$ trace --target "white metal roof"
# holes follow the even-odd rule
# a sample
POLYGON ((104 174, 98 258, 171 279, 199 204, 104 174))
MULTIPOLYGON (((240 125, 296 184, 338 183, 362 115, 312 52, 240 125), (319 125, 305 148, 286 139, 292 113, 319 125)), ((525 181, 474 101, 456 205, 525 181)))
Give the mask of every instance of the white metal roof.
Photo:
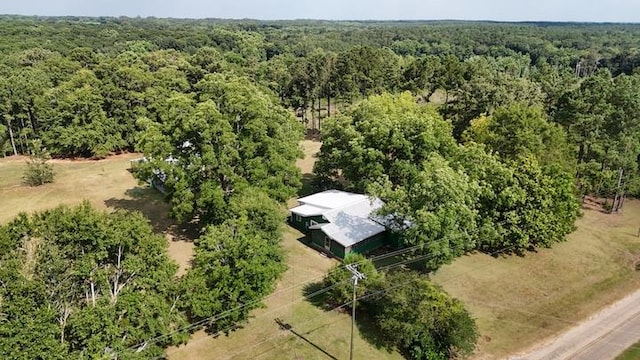
POLYGON ((385 231, 385 227, 367 218, 351 215, 344 212, 339 212, 335 218, 338 221, 325 224, 319 224, 321 231, 331 238, 345 247, 348 247, 358 243, 372 236, 376 235, 385 231))
POLYGON ((304 204, 297 207, 290 209, 290 213, 291 212, 298 215, 305 216, 309 216, 322 215, 325 211, 326 213, 327 209, 311 205, 304 204))
POLYGON ((365 200, 369 200, 367 196, 360 194, 351 193, 338 190, 328 190, 298 199, 301 204, 306 204, 327 209, 339 209, 351 204, 365 200))
POLYGON ((377 234, 384 232, 386 227, 370 219, 373 212, 383 206, 383 202, 376 198, 371 198, 365 195, 352 193, 336 190, 328 190, 299 199, 301 205, 290 210, 292 213, 304 216, 322 215, 330 223, 313 225, 314 229, 320 229, 328 236, 343 246, 348 247, 377 234))

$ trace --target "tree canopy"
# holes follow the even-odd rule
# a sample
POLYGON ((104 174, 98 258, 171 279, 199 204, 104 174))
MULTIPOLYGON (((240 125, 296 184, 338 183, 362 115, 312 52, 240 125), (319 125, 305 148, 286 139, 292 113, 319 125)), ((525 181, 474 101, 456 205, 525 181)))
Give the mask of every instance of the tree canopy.
POLYGON ((374 96, 357 104, 344 113, 326 121, 322 146, 315 169, 323 184, 336 184, 377 196, 386 203, 378 213, 385 218, 390 229, 400 233, 406 245, 419 245, 420 253, 428 255, 423 265, 432 270, 471 250, 492 251, 500 250, 517 252, 562 241, 572 228, 579 212, 571 173, 566 170, 571 160, 564 150, 568 147, 563 130, 545 119, 540 108, 519 104, 497 109, 495 114, 472 123, 470 136, 485 144, 479 145, 474 142, 458 145, 452 135, 452 129, 440 116, 406 94, 374 96))
POLYGON ((275 103, 274 99, 247 79, 233 75, 208 75, 196 85, 199 91, 197 99, 183 94, 175 94, 165 102, 158 122, 144 119, 138 123, 145 129, 140 138, 139 146, 148 160, 140 164, 137 173, 139 179, 146 180, 156 176, 162 177, 166 194, 172 206, 172 213, 179 221, 187 221, 197 217, 203 224, 220 223, 229 217, 228 205, 232 197, 250 187, 259 188, 278 201, 283 201, 294 195, 300 184, 300 172, 295 166, 295 160, 301 153, 297 145, 302 133, 300 127, 286 110, 275 103))
POLYGON ((44 353, 52 358, 87 357, 100 357, 122 352, 155 336, 170 333, 174 334, 150 345, 143 357, 148 358, 161 354, 164 347, 187 340, 184 333, 173 331, 185 325, 186 319, 176 306, 177 297, 175 276, 178 266, 168 259, 166 239, 153 233, 151 227, 141 214, 120 211, 110 214, 96 211, 86 202, 74 208, 61 207, 32 215, 21 214, 14 220, 0 228, 0 242, 3 251, 0 260, 1 285, 0 294, 3 300, 0 304, 3 320, 0 324, 0 351, 2 357, 19 359, 40 358, 44 353))

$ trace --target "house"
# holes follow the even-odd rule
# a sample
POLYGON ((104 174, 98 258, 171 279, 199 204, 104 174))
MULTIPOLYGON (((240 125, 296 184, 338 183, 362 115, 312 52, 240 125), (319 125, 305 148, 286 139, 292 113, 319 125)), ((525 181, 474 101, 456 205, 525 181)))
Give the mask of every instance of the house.
POLYGON ((351 252, 366 253, 387 244, 387 234, 386 227, 373 218, 373 213, 384 204, 381 200, 364 195, 335 190, 329 190, 298 199, 299 205, 290 210, 289 224, 307 235, 307 239, 311 245, 341 259, 351 252))

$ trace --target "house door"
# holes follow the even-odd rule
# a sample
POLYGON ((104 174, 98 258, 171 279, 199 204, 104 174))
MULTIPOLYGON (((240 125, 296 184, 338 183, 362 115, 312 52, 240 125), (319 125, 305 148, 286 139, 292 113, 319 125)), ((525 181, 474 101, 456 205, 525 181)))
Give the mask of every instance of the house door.
POLYGON ((324 246, 325 250, 330 251, 331 249, 331 239, 327 236, 325 236, 324 239, 324 246))

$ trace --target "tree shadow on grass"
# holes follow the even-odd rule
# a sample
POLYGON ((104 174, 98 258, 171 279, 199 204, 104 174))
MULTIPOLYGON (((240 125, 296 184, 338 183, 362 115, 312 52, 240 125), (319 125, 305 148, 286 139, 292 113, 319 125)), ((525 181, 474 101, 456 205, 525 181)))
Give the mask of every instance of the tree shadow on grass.
POLYGON ((317 190, 314 183, 314 175, 310 173, 306 173, 302 175, 302 185, 299 191, 298 192, 298 197, 302 197, 313 194, 313 193, 317 192, 317 190))
POLYGON ((326 311, 330 310, 331 308, 328 304, 327 299, 328 301, 327 293, 322 291, 326 288, 321 280, 320 282, 315 282, 304 285, 303 290, 303 295, 305 296, 305 300, 313 305, 326 311))
POLYGON ((288 331, 313 347, 325 355, 329 358, 333 360, 339 360, 335 356, 330 353, 310 340, 303 334, 296 331, 291 324, 286 323, 277 317, 274 321, 278 324, 280 329, 283 330, 288 331))
POLYGON ((154 232, 168 234, 172 237, 174 241, 192 241, 199 236, 199 227, 194 223, 179 224, 168 216, 170 208, 169 204, 165 201, 163 195, 155 189, 147 186, 137 186, 125 192, 126 198, 111 198, 104 201, 106 206, 113 209, 120 209, 130 211, 139 211, 149 220, 154 232))
MULTIPOLYGON (((392 352, 394 348, 389 342, 378 330, 375 324, 374 320, 366 306, 357 305, 356 314, 356 324, 361 338, 380 350, 384 350, 388 352, 392 352)), ((313 305, 325 311, 340 311, 346 313, 350 316, 351 312, 350 304, 344 305, 337 309, 334 305, 330 304, 323 282, 319 281, 305 285, 303 289, 303 293, 307 301, 313 305)))

